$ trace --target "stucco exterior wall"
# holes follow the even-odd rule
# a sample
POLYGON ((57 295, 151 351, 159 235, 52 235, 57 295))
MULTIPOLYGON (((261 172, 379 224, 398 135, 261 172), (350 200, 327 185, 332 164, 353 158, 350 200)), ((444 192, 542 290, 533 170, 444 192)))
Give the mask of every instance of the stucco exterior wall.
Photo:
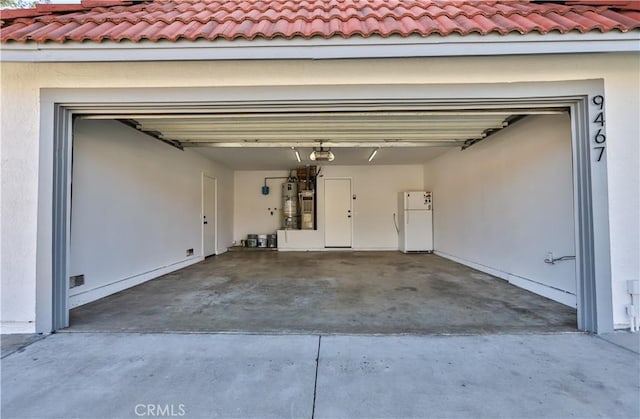
POLYGON ((185 87, 218 86, 284 86, 416 83, 423 84, 522 82, 604 79, 606 97, 607 143, 611 256, 615 324, 620 327, 627 323, 623 305, 628 302, 624 281, 640 277, 639 259, 640 203, 639 143, 640 131, 636 116, 640 113, 640 55, 631 53, 615 54, 582 54, 547 56, 476 57, 364 60, 180 62, 146 63, 66 63, 52 64, 2 63, 1 85, 2 123, 2 195, 0 204, 2 228, 2 307, 1 314, 4 331, 33 331, 35 315, 36 251, 38 183, 39 101, 41 88, 185 87))

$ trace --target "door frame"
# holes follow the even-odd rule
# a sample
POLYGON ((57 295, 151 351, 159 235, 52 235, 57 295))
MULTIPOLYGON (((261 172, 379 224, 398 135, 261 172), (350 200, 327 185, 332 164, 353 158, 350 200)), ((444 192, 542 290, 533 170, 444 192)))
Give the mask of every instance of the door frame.
POLYGON ((325 177, 323 184, 324 190, 323 197, 324 227, 324 238, 325 248, 330 249, 353 249, 354 226, 355 212, 354 205, 352 197, 353 193, 353 181, 352 177, 325 177), (349 206, 351 211, 350 236, 350 247, 342 247, 326 246, 326 236, 328 223, 327 222, 327 215, 326 206, 327 202, 326 197, 326 180, 348 180, 350 187, 349 202, 349 206))
POLYGON ((596 95, 606 97, 603 79, 585 80, 535 81, 506 83, 418 84, 390 84, 319 86, 310 85, 301 90, 296 86, 279 86, 112 88, 44 88, 40 90, 40 109, 37 234, 36 245, 36 331, 46 333, 68 326, 68 288, 71 166, 73 118, 79 115, 112 115, 115 109, 122 114, 148 112, 150 108, 173 106, 176 110, 183 106, 206 106, 210 109, 235 109, 257 108, 299 111, 303 108, 323 108, 327 110, 380 109, 386 106, 395 109, 458 109, 462 107, 477 109, 511 109, 521 107, 561 107, 569 110, 571 118, 574 191, 578 329, 604 334, 613 330, 613 320, 607 172, 607 158, 598 161, 594 137, 599 128, 604 135, 606 131, 593 122, 600 111, 591 104, 596 95))
POLYGON ((209 175, 202 171, 201 176, 201 216, 200 220, 201 224, 202 256, 204 258, 214 255, 218 255, 218 186, 218 182, 216 177, 209 175), (205 248, 205 239, 204 216, 205 177, 213 180, 214 188, 214 214, 213 218, 214 234, 214 252, 210 255, 206 255, 205 248))

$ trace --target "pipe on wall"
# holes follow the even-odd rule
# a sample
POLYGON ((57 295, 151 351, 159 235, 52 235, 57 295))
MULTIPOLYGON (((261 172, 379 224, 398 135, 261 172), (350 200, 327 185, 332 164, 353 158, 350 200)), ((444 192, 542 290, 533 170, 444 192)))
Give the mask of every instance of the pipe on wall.
POLYGON ((631 297, 631 304, 626 305, 627 314, 630 320, 630 332, 638 332, 640 329, 640 280, 627 280, 627 290, 631 297))

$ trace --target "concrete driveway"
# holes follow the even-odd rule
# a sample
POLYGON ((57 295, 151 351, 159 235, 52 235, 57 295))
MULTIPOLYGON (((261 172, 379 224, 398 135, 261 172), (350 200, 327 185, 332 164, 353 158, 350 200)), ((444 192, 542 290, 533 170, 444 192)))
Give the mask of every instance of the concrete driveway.
POLYGON ((596 337, 577 333, 552 334, 450 336, 349 336, 204 334, 58 333, 39 340, 6 356, 2 361, 2 418, 128 418, 151 417, 218 418, 424 418, 459 417, 488 418, 639 417, 640 367, 638 353, 596 337))

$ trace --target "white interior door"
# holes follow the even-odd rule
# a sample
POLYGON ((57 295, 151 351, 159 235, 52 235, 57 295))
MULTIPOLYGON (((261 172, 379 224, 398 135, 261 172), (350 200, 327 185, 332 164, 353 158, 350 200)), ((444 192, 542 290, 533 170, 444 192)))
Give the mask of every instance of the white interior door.
POLYGON ((344 247, 348 248, 352 246, 352 223, 351 192, 351 179, 325 179, 325 247, 344 247))
POLYGON ((216 179, 203 175, 203 205, 203 215, 202 219, 203 227, 203 251, 205 257, 216 254, 216 183, 216 179))

